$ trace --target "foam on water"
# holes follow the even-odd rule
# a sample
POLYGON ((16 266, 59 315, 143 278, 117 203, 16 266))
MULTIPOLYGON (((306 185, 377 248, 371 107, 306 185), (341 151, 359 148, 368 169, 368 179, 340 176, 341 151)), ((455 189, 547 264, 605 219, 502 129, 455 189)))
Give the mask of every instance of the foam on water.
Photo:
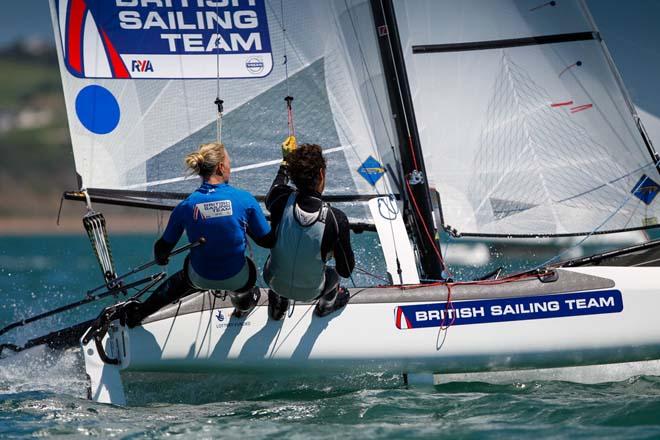
POLYGON ((4 359, 0 362, 0 435, 18 437, 62 435, 143 438, 289 437, 294 438, 434 438, 440 436, 476 437, 579 436, 652 437, 660 435, 660 424, 656 418, 660 407, 660 378, 640 377, 620 382, 587 385, 558 381, 520 381, 497 384, 481 382, 453 382, 437 386, 419 385, 405 388, 400 377, 386 374, 353 374, 322 376, 233 374, 229 375, 131 373, 125 377, 131 406, 124 408, 92 403, 84 398, 85 382, 77 350, 55 353, 42 349, 4 359))
POLYGON ((8 356, 0 360, 0 390, 4 393, 22 393, 35 391, 45 393, 64 394, 80 398, 85 398, 87 384, 82 359, 78 348, 64 351, 54 351, 44 346, 40 346, 8 356))

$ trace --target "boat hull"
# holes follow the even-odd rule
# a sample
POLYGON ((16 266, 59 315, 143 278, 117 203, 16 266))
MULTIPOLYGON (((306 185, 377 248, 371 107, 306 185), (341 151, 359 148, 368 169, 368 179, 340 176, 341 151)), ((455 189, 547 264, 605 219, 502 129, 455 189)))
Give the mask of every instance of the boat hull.
POLYGON ((108 355, 119 359, 118 370, 133 371, 191 372, 226 371, 241 369, 272 371, 282 368, 311 370, 358 369, 368 371, 457 374, 599 365, 660 359, 660 327, 656 316, 660 307, 660 297, 657 286, 660 268, 591 267, 558 271, 557 280, 533 278, 511 282, 452 286, 451 293, 452 304, 447 305, 448 288, 443 285, 406 290, 387 288, 353 289, 351 301, 344 309, 324 318, 313 316, 314 304, 296 304, 292 312, 281 321, 269 320, 265 301, 246 319, 233 318, 229 301, 206 293, 185 300, 148 318, 141 327, 130 329, 114 324, 105 342, 108 355), (467 304, 474 310, 482 304, 487 316, 459 316, 452 321, 449 310, 461 308, 467 304), (444 311, 446 320, 432 320, 432 310, 444 311), (553 303, 561 303, 563 308, 548 311, 553 303), (508 314, 503 314, 507 304, 511 306, 508 314))

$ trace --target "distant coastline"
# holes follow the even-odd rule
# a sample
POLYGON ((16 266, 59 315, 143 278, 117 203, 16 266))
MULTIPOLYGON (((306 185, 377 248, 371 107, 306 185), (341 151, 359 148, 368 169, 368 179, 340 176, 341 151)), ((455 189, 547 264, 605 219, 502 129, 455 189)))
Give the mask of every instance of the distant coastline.
MULTIPOLYGON (((27 236, 50 235, 85 235, 81 217, 65 217, 61 218, 58 226, 56 217, 12 217, 10 218, 0 218, 0 236, 27 236)), ((140 215, 136 216, 124 215, 106 215, 107 229, 110 234, 154 234, 154 237, 158 232, 158 219, 155 214, 150 216, 140 215)), ((165 215, 164 219, 165 223, 169 216, 165 215)))

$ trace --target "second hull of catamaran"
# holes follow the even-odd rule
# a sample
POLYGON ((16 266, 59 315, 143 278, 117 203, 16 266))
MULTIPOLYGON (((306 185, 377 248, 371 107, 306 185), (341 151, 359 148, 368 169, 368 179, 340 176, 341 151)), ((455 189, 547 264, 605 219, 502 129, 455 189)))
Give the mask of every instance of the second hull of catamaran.
POLYGON ((583 366, 643 361, 660 359, 660 327, 656 316, 660 306, 657 284, 660 268, 590 267, 558 270, 555 277, 527 277, 512 281, 490 281, 473 284, 440 285, 407 289, 389 288, 351 289, 352 299, 346 308, 324 318, 315 317, 313 304, 296 304, 292 312, 281 321, 269 320, 265 300, 245 319, 233 318, 230 302, 207 292, 194 295, 147 318, 141 327, 127 329, 115 321, 101 344, 90 342, 83 346, 87 370, 92 382, 92 397, 97 401, 120 404, 126 403, 119 371, 201 372, 234 370, 244 368, 276 372, 279 368, 325 370, 358 369, 404 373, 461 374, 583 366), (99 355, 99 348, 105 348, 106 363, 99 355), (117 359, 117 365, 106 362, 117 359))

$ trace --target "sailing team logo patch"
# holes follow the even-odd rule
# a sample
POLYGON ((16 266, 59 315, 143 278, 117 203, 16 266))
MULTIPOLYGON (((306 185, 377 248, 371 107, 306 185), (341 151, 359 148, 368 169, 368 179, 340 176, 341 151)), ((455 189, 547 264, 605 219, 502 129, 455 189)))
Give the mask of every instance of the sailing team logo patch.
POLYGON ((273 61, 265 0, 51 0, 55 2, 65 64, 69 72, 78 78, 151 78, 155 79, 216 78, 218 74, 222 78, 257 78, 266 76, 272 71, 273 61))
POLYGON ((395 310, 395 326, 399 329, 409 329, 502 322, 604 314, 619 313, 623 311, 623 299, 620 291, 616 290, 583 292, 526 297, 502 298, 489 300, 459 301, 452 302, 449 308, 446 302, 397 306, 395 310))
POLYGON ((203 220, 213 218, 231 216, 233 213, 232 204, 231 200, 221 200, 223 201, 218 201, 196 204, 194 210, 193 215, 194 221, 201 217, 203 220))

